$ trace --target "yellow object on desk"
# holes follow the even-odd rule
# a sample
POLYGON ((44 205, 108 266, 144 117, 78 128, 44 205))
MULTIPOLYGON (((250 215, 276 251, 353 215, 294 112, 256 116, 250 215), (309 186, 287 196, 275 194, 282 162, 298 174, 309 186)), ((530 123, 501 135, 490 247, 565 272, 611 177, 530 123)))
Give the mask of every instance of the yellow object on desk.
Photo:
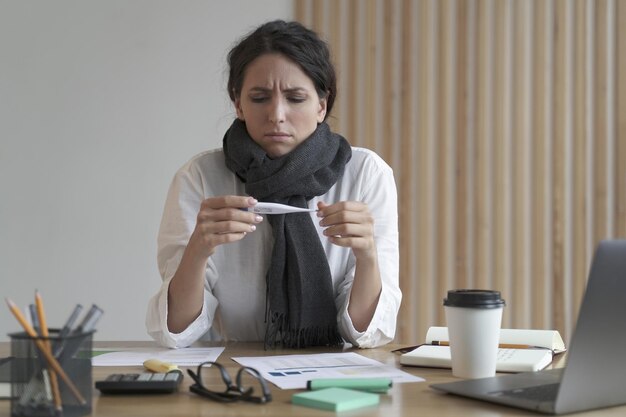
POLYGON ((158 373, 166 373, 175 370, 179 369, 177 365, 165 362, 158 359, 149 359, 143 362, 143 366, 148 370, 158 373))

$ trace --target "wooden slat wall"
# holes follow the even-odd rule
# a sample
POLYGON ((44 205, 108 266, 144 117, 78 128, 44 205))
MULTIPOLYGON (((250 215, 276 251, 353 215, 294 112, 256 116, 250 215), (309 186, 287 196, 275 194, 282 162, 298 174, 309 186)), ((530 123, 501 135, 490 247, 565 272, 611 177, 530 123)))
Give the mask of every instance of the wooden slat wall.
POLYGON ((626 237, 626 0, 558 0, 536 1, 514 0, 295 0, 295 18, 322 34, 330 43, 339 74, 339 95, 331 125, 354 145, 374 149, 393 167, 400 195, 401 284, 404 295, 396 341, 404 344, 421 341, 430 325, 446 325, 441 303, 448 288, 463 287, 500 289, 507 301, 502 326, 518 328, 555 328, 569 341, 585 286, 590 260, 598 239, 626 237))

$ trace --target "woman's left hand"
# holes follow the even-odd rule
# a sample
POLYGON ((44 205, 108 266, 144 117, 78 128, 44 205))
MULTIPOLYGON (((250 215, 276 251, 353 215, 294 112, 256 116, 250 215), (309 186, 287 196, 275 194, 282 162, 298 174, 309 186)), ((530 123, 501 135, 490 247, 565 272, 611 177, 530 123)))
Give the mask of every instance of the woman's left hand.
POLYGON ((364 257, 369 258, 376 257, 376 250, 374 238, 374 219, 369 210, 367 204, 355 201, 342 201, 331 205, 327 205, 322 202, 318 202, 318 209, 317 216, 321 218, 319 225, 325 228, 323 234, 334 244, 345 247, 351 247, 356 258, 364 257))
POLYGON ((377 252, 374 237, 374 219, 365 203, 353 201, 343 201, 330 205, 319 202, 317 215, 321 218, 320 225, 325 228, 323 232, 333 244, 351 248, 356 259, 356 265, 354 279, 350 294, 350 300, 348 311, 355 329, 361 332, 365 331, 369 325, 376 309, 382 286, 377 258, 377 252))

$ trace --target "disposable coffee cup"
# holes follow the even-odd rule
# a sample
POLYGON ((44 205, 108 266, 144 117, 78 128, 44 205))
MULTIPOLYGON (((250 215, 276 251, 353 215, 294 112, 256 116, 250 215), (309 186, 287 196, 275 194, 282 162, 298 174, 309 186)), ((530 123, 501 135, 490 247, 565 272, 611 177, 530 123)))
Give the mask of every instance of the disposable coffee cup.
POLYGON ((495 375, 502 315, 505 303, 499 291, 469 289, 449 290, 443 304, 447 323, 452 364, 452 372, 455 377, 466 378, 483 378, 495 375))

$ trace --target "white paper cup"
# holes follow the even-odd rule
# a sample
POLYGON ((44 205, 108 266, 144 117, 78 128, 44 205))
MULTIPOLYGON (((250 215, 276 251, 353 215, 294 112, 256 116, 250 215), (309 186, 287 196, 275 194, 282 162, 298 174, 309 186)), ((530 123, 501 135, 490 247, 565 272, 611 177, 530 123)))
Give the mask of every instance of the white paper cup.
POLYGON ((448 291, 448 296, 444 301, 444 306, 448 330, 452 363, 452 372, 454 376, 462 378, 483 378, 495 375, 497 357, 502 314, 505 303, 498 291, 463 289, 448 291))

